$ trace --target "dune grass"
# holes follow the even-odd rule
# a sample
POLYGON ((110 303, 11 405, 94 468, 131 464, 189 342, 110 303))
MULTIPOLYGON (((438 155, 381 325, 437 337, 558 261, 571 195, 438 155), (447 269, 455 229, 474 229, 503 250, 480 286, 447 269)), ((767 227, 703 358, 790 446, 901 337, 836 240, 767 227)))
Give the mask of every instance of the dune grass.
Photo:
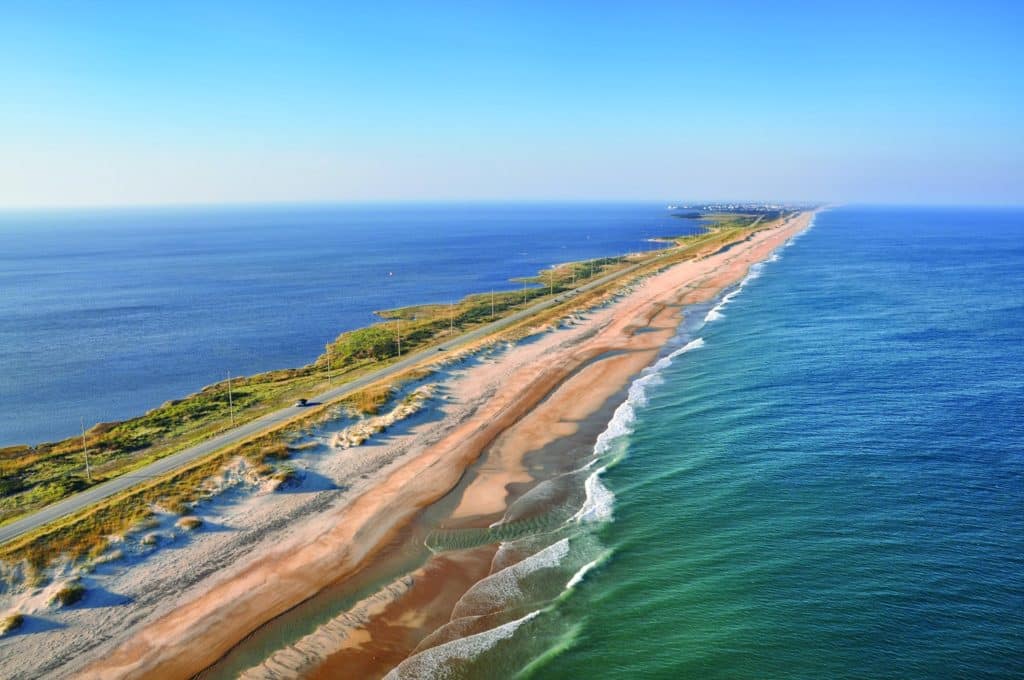
POLYGON ((15 631, 23 625, 24 621, 24 616, 20 613, 14 613, 7 616, 0 620, 0 637, 15 631))
POLYGON ((203 525, 203 521, 199 517, 193 516, 181 517, 176 523, 176 526, 187 531, 193 531, 203 525))
POLYGON ((63 607, 71 606, 79 602, 85 595, 87 589, 80 583, 76 581, 67 584, 55 592, 50 603, 58 604, 63 607))

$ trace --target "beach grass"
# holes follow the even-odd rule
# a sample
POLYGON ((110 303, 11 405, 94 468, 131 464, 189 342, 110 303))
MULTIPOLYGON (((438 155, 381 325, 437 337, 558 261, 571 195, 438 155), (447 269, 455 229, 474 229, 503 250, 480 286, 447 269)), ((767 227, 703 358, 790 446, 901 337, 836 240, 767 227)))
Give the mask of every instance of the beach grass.
POLYGON ((82 584, 76 581, 74 581, 65 585, 55 592, 52 597, 51 603, 58 604, 63 607, 70 606, 77 603, 84 597, 86 590, 82 584))
POLYGON ((187 531, 193 531, 203 525, 203 522, 201 518, 194 516, 186 516, 188 517, 183 517, 176 522, 176 526, 187 531))
POLYGON ((24 616, 20 613, 16 613, 5 616, 3 619, 0 619, 0 637, 15 631, 23 625, 24 621, 24 616))

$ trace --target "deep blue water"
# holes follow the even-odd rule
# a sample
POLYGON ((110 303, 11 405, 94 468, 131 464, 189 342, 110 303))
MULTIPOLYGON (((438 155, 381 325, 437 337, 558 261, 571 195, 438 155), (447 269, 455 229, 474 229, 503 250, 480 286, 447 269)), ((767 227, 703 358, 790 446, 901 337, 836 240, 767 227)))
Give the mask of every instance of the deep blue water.
POLYGON ((433 205, 429 204, 97 211, 0 215, 0 445, 51 440, 76 433, 80 417, 88 424, 126 418, 226 377, 309 363, 339 333, 374 321, 373 311, 410 304, 449 301, 470 293, 517 287, 508 280, 566 260, 612 255, 651 247, 645 238, 692 229, 692 225, 669 217, 662 204, 433 205))

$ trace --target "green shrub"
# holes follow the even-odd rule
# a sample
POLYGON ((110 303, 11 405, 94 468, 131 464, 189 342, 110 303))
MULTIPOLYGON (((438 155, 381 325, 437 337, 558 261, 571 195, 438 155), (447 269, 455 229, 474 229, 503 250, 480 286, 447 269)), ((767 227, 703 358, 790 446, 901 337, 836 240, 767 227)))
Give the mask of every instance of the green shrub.
POLYGON ((338 360, 345 364, 354 360, 387 358, 397 354, 397 342, 396 329, 387 328, 382 325, 375 325, 342 334, 334 345, 338 360))

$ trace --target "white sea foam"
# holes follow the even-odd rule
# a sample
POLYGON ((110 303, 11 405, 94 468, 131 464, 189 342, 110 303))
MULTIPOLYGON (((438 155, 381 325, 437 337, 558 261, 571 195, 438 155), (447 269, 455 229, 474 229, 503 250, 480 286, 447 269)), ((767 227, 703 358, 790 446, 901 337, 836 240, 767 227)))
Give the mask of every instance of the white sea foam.
POLYGON ((582 581, 586 574, 599 564, 600 558, 598 558, 582 566, 569 580, 566 585, 566 589, 571 589, 582 581))
POLYGON ((736 288, 723 296, 719 301, 705 316, 705 322, 709 322, 718 320, 725 317, 722 311, 740 292, 747 279, 745 279, 738 284, 736 288))
MULTIPOLYGON (((662 358, 646 369, 642 376, 633 381, 629 388, 626 400, 617 407, 605 430, 598 436, 594 446, 595 459, 591 464, 610 451, 616 440, 631 433, 636 417, 635 407, 647 404, 647 388, 662 382, 661 372, 673 363, 674 359, 683 354, 704 346, 705 342, 702 338, 697 338, 662 358)), ((582 507, 570 520, 580 522, 596 522, 605 521, 611 518, 615 494, 604 485, 600 478, 608 466, 604 465, 589 475, 585 482, 586 497, 582 507)))
POLYGON ((714 307, 707 312, 704 319, 705 322, 713 322, 721 319, 725 316, 722 311, 742 290, 748 283, 760 277, 762 274, 766 263, 778 261, 779 257, 777 249, 764 261, 753 264, 749 269, 746 275, 731 291, 724 295, 714 307))
POLYGON ((620 405, 615 411, 605 430, 598 435, 594 447, 595 454, 599 456, 607 452, 615 440, 632 432, 631 426, 635 419, 635 411, 633 407, 634 390, 631 385, 629 398, 620 405))
POLYGON ((615 497, 614 493, 604 485, 599 476, 608 468, 606 466, 598 469, 587 478, 585 483, 586 497, 581 509, 573 516, 572 520, 578 522, 599 522, 606 521, 611 518, 615 497))
POLYGON ((452 619, 470 616, 477 616, 509 608, 524 597, 519 584, 529 575, 540 570, 557 567, 569 553, 569 539, 565 538, 528 557, 485 578, 477 583, 461 597, 452 610, 452 619))
POLYGON ((807 227, 790 238, 782 247, 787 248, 792 245, 805 234, 812 229, 815 225, 817 215, 815 214, 809 222, 807 227))
POLYGON ((692 340, 682 347, 674 351, 668 355, 668 358, 674 358, 687 352, 703 347, 705 343, 704 339, 699 337, 693 340, 692 340))
POLYGON ((467 660, 476 657, 490 649, 501 640, 511 638, 519 627, 540 614, 540 609, 513 621, 480 633, 448 642, 426 650, 407 659, 386 675, 386 680, 413 679, 434 679, 451 677, 453 669, 447 664, 454 660, 467 660))
MULTIPOLYGON (((685 345, 675 350, 659 360, 645 371, 647 373, 659 373, 672 364, 674 359, 683 354, 698 348, 703 347, 705 343, 702 338, 696 338, 685 345)), ((655 381, 651 381, 643 384, 645 386, 653 383, 655 381)))

